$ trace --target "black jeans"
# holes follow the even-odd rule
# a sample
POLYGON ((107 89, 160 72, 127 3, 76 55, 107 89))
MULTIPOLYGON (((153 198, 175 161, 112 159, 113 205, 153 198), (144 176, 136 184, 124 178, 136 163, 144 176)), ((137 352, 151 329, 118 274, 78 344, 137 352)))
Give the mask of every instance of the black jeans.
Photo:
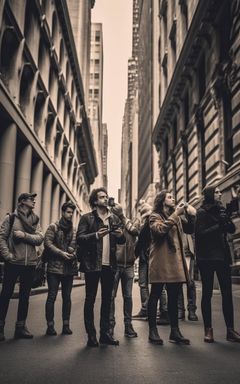
POLYGON ((114 282, 114 274, 113 270, 109 267, 103 266, 101 271, 93 272, 89 272, 85 273, 85 290, 86 294, 84 308, 84 319, 86 331, 89 335, 96 334, 96 330, 94 324, 94 305, 97 293, 98 285, 100 280, 101 286, 101 304, 100 327, 100 333, 104 334, 109 331, 110 325, 110 313, 111 299, 114 282))
POLYGON ((203 319, 205 328, 212 328, 212 319, 211 302, 213 290, 214 276, 214 272, 216 272, 220 287, 222 298, 222 308, 226 326, 229 328, 233 328, 234 324, 232 290, 231 276, 231 272, 229 264, 223 261, 212 261, 207 262, 198 262, 202 283, 202 295, 201 306, 203 319))
POLYGON ((61 283, 62 293, 62 318, 63 322, 69 322, 71 309, 71 294, 73 283, 73 275, 63 275, 52 273, 47 273, 48 291, 48 295, 45 308, 46 317, 47 323, 53 323, 54 319, 54 305, 57 295, 60 283, 61 283))
POLYGON ((178 296, 182 283, 153 283, 151 286, 151 290, 148 303, 148 314, 149 328, 153 328, 156 327, 157 304, 162 292, 164 285, 166 286, 168 297, 168 310, 170 321, 171 327, 178 327, 178 296))
POLYGON ((18 310, 17 317, 17 322, 25 323, 27 317, 29 305, 29 298, 32 284, 34 276, 35 267, 33 266, 13 265, 15 264, 5 263, 2 290, 0 296, 0 324, 4 325, 9 305, 10 300, 14 291, 14 288, 18 278, 20 283, 19 296, 18 310))

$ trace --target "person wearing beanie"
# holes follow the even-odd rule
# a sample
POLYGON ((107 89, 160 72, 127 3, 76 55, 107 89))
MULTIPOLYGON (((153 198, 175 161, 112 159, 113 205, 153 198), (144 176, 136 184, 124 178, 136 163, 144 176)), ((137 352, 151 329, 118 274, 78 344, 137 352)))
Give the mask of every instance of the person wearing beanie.
POLYGON ((222 299, 222 306, 224 318, 227 330, 226 335, 226 340, 234 342, 240 342, 240 334, 234 330, 234 321, 231 276, 231 255, 229 245, 227 241, 227 233, 233 234, 235 231, 235 226, 221 203, 221 192, 219 188, 215 186, 207 186, 203 191, 203 201, 201 207, 197 210, 195 229, 195 239, 196 257, 201 276, 202 286, 202 293, 201 306, 204 324, 204 330, 205 332, 204 341, 210 343, 214 342, 212 323, 211 301, 213 290, 214 272, 216 272, 221 291, 222 299))
POLYGON ((38 257, 36 249, 36 246, 40 246, 43 241, 43 234, 39 222, 39 217, 33 212, 35 205, 37 195, 34 193, 23 193, 19 195, 17 208, 12 214, 7 214, 0 228, 0 255, 3 259, 5 263, 4 274, 2 289, 0 296, 0 341, 5 340, 4 331, 5 319, 7 314, 10 300, 14 291, 14 287, 19 277, 20 282, 19 299, 17 318, 14 337, 17 339, 29 339, 33 338, 26 325, 26 321, 29 305, 29 299, 36 266, 38 257))
POLYGON ((149 342, 155 344, 162 345, 163 341, 160 337, 156 325, 157 302, 165 283, 168 296, 168 309, 171 329, 169 341, 175 343, 188 345, 190 343, 189 339, 185 338, 180 331, 178 321, 178 299, 179 291, 183 283, 189 281, 189 276, 183 249, 182 238, 183 231, 190 234, 194 232, 194 219, 190 207, 186 207, 183 203, 175 207, 175 201, 171 193, 165 189, 155 196, 153 211, 149 218, 149 224, 151 233, 152 241, 149 257, 149 281, 151 288, 148 304, 149 338, 149 342))

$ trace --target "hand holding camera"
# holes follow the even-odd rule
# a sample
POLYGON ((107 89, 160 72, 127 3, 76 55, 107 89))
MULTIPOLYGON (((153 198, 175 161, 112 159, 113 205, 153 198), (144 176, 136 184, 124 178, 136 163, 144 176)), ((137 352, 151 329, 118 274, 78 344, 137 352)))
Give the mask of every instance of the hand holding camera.
POLYGON ((176 208, 175 213, 179 216, 180 216, 185 212, 188 207, 188 203, 181 202, 176 208))
POLYGON ((97 235, 99 239, 104 237, 105 236, 109 233, 109 229, 107 225, 104 225, 98 230, 97 235))

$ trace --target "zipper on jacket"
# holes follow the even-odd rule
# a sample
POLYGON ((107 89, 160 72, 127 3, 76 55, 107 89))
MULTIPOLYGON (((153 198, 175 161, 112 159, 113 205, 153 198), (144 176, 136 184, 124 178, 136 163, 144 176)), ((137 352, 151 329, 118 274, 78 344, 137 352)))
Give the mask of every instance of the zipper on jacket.
POLYGON ((26 243, 26 247, 25 258, 25 266, 27 266, 27 245, 26 243))

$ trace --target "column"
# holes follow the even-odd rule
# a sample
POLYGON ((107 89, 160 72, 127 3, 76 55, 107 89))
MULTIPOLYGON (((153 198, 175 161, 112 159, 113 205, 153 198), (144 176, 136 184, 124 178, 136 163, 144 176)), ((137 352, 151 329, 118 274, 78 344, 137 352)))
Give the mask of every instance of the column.
POLYGON ((31 192, 33 192, 37 193, 35 209, 34 208, 35 213, 39 216, 41 215, 41 211, 42 193, 43 171, 43 163, 41 160, 34 166, 32 174, 31 187, 31 192))
POLYGON ((44 178, 43 182, 42 197, 41 217, 41 224, 44 231, 46 231, 47 228, 50 223, 51 215, 52 192, 52 174, 47 174, 44 178))
POLYGON ((16 135, 17 129, 15 124, 12 124, 6 128, 0 128, 3 129, 3 133, 0 136, 0 220, 4 219, 5 213, 12 212, 13 208, 12 203, 13 205, 14 181, 15 164, 16 148, 16 135))
POLYGON ((16 189, 15 202, 17 202, 18 195, 24 192, 29 192, 30 190, 31 173, 32 159, 32 146, 28 143, 22 150, 17 159, 17 163, 16 182, 16 189))
POLYGON ((52 202, 51 220, 51 222, 55 222, 56 221, 60 218, 59 214, 59 210, 60 192, 60 188, 59 184, 56 184, 53 189, 52 202))

